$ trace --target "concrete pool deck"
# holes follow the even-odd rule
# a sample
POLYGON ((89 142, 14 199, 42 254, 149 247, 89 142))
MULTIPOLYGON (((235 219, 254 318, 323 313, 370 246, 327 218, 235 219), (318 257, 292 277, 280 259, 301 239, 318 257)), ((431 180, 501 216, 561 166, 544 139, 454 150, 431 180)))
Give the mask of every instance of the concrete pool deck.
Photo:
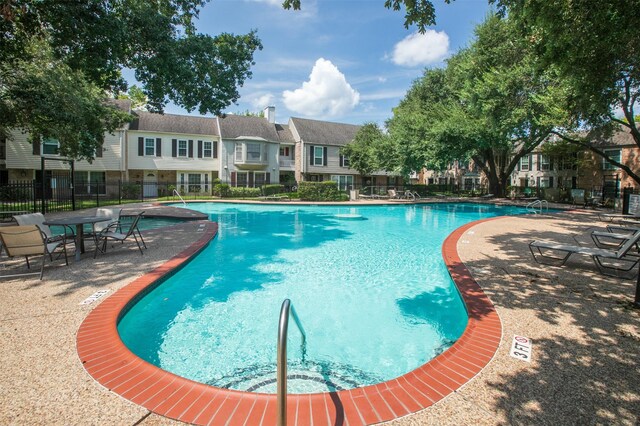
MULTIPOLYGON (((481 223, 466 231, 457 243, 459 256, 493 302, 502 321, 503 337, 495 357, 475 378, 446 398, 425 410, 388 423, 396 425, 452 424, 580 424, 585 423, 636 424, 640 405, 639 367, 640 315, 631 305, 636 282, 599 275, 589 257, 575 256, 566 268, 542 267, 533 261, 526 245, 531 239, 544 238, 589 244, 588 231, 605 227, 592 212, 573 212, 546 216, 509 217, 481 223), (533 342, 533 361, 529 363, 510 357, 508 353, 514 334, 528 336, 533 342)), ((119 247, 95 260, 88 254, 68 267, 46 266, 44 282, 29 279, 2 281, 3 296, 0 300, 0 338, 3 367, 0 376, 0 424, 178 424, 135 405, 100 386, 86 373, 76 353, 75 338, 81 322, 100 301, 89 305, 78 304, 96 291, 107 288, 110 294, 165 262, 196 239, 198 223, 184 223, 171 233, 155 230, 143 232, 149 247, 142 258, 134 245, 119 247)))

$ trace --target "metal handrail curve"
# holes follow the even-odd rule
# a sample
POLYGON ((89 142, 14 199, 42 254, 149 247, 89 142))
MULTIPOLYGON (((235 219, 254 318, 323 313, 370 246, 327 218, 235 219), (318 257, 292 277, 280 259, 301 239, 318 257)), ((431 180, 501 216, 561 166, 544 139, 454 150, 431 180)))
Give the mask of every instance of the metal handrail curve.
POLYGON ((535 200, 535 201, 528 203, 526 206, 527 211, 531 210, 535 215, 536 213, 535 207, 538 206, 540 207, 540 214, 542 214, 543 204, 547 211, 548 211, 549 207, 548 206, 548 202, 545 200, 535 200))
POLYGON ((286 426, 287 422, 286 416, 287 396, 287 340, 289 316, 293 318, 301 334, 302 359, 304 363, 306 352, 306 334, 297 314, 289 299, 285 299, 282 305, 279 320, 277 347, 277 405, 278 409, 277 420, 277 426, 286 426))
POLYGON ((174 189, 173 192, 182 202, 184 207, 185 206, 186 208, 186 203, 184 199, 181 196, 177 190, 178 189, 174 189))

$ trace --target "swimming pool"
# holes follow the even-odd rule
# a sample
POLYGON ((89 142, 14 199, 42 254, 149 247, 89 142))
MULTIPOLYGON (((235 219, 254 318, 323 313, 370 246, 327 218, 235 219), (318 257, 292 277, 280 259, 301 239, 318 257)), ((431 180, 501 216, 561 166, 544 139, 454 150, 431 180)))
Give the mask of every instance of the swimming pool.
POLYGON ((397 377, 423 364, 451 345, 464 330, 466 323, 465 309, 443 264, 440 249, 443 239, 455 228, 473 220, 499 215, 522 213, 523 209, 467 204, 448 204, 356 207, 269 205, 190 204, 190 208, 206 213, 220 225, 218 237, 190 263, 134 305, 119 323, 118 330, 125 344, 140 357, 178 375, 219 387, 264 392, 274 392, 275 358, 278 313, 283 299, 291 298, 309 336, 305 363, 294 340, 299 338, 295 327, 290 327, 290 391, 294 393, 317 392, 363 386, 397 377))

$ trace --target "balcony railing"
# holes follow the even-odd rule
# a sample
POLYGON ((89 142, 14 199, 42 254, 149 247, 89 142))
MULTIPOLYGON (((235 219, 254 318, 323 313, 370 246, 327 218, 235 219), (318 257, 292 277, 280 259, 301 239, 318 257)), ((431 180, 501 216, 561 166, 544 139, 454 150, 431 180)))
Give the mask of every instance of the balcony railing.
POLYGON ((279 166, 283 168, 293 168, 295 165, 295 159, 285 158, 280 157, 279 160, 279 166))

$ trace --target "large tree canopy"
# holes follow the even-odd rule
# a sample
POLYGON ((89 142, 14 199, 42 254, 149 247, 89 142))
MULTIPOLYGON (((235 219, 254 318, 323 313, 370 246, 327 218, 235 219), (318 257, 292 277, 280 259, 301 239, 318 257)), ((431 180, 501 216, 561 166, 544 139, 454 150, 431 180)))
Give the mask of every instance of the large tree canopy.
POLYGON ((170 100, 190 111, 197 109, 201 113, 217 113, 239 98, 238 89, 250 75, 254 51, 262 47, 254 32, 238 36, 224 33, 214 37, 197 33, 193 22, 205 0, 115 0, 93 1, 41 0, 4 0, 0 6, 0 132, 6 133, 13 128, 22 128, 36 138, 45 136, 59 138, 63 154, 79 158, 89 158, 102 140, 98 135, 113 129, 114 123, 123 123, 123 115, 103 102, 109 93, 114 96, 127 89, 121 71, 125 68, 133 69, 147 99, 147 108, 160 112, 170 100), (80 104, 96 115, 92 122, 74 119, 81 111, 80 104), (66 102, 59 101, 58 95, 70 89, 66 102), (56 70, 41 76, 39 70, 56 70), (74 98, 78 100, 73 106, 70 101, 74 98))
POLYGON ((476 29, 476 39, 470 47, 462 50, 448 60, 446 69, 427 70, 422 78, 416 81, 398 107, 394 109, 394 116, 387 123, 391 139, 408 155, 400 157, 402 171, 418 170, 424 165, 438 169, 457 159, 470 159, 489 179, 491 193, 504 195, 510 175, 521 157, 528 154, 546 138, 556 123, 562 123, 565 119, 563 114, 564 92, 552 72, 540 73, 533 67, 531 53, 526 40, 517 37, 511 21, 490 15, 487 20, 476 29))
POLYGON ((631 134, 640 149, 640 133, 635 110, 640 99, 640 16, 640 0, 586 0, 582 1, 560 0, 498 0, 504 11, 517 24, 516 28, 525 40, 529 40, 537 58, 537 68, 542 71, 552 67, 558 70, 569 91, 567 110, 572 116, 572 127, 555 129, 556 134, 567 141, 593 151, 624 170, 640 185, 640 164, 636 163, 631 168, 608 157, 587 139, 578 135, 602 135, 623 129, 631 134))

